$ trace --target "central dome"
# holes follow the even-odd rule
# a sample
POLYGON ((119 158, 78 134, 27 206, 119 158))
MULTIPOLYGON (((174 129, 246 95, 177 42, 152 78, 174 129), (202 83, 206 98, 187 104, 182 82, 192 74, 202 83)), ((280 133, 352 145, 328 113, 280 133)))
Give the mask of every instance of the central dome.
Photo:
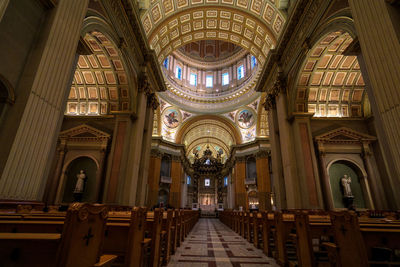
POLYGON ((201 41, 193 42, 179 48, 166 58, 162 68, 167 85, 168 91, 162 94, 166 100, 182 107, 189 111, 195 112, 208 113, 225 112, 240 104, 246 104, 254 100, 259 95, 253 89, 261 68, 258 67, 256 58, 247 51, 240 47, 231 43, 215 40, 205 40, 201 41))

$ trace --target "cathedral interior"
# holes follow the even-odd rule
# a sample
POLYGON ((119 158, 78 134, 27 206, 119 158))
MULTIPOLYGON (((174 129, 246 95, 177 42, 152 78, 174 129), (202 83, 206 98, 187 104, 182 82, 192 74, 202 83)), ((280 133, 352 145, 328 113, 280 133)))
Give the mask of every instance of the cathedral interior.
MULTIPOLYGON (((400 211, 400 1, 396 0, 0 0, 0 206, 7 208, 29 205, 34 207, 66 207, 74 202, 100 203, 115 207, 138 207, 191 210, 197 211, 201 217, 214 218, 229 212, 278 212, 290 210, 355 211, 400 211)), ((218 223, 213 229, 226 229, 218 223)))

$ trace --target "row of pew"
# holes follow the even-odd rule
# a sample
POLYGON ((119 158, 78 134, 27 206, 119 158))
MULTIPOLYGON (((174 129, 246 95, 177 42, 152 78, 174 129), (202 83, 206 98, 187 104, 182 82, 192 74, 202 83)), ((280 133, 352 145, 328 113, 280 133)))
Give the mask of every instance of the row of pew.
POLYGON ((152 212, 143 207, 135 207, 129 210, 112 211, 104 204, 72 203, 66 212, 55 211, 51 212, 17 210, 17 212, 0 210, 0 267, 29 266, 59 266, 88 267, 96 266, 157 267, 167 265, 171 256, 180 245, 198 220, 199 216, 198 211, 186 210, 165 210, 156 208, 152 212))
POLYGON ((222 222, 260 249, 268 256, 275 258, 279 266, 309 266, 313 267, 320 266, 353 267, 376 266, 400 266, 400 212, 389 212, 369 211, 358 213, 351 211, 292 210, 276 212, 241 212, 228 210, 220 213, 219 217, 222 222))

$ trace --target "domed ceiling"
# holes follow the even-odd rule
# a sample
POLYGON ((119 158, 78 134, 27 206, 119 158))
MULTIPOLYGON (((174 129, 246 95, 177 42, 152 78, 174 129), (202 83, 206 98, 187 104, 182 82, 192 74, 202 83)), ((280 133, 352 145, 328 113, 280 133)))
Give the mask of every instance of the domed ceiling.
POLYGON ((164 99, 191 112, 204 113, 220 113, 229 111, 241 105, 245 105, 254 100, 260 95, 253 90, 261 69, 256 58, 243 48, 232 43, 216 40, 204 40, 190 43, 182 47, 171 53, 164 61, 162 67, 168 91, 160 94, 164 99))
POLYGON ((221 149, 225 157, 229 157, 231 146, 252 141, 259 137, 267 137, 269 134, 266 111, 262 109, 260 104, 264 97, 254 89, 266 59, 282 34, 287 16, 278 8, 280 0, 152 0, 147 2, 141 17, 144 30, 151 48, 154 49, 162 70, 168 90, 158 94, 160 101, 160 109, 155 113, 153 134, 169 141, 185 144, 188 159, 193 155, 193 150, 201 151, 208 146, 215 153, 221 149))

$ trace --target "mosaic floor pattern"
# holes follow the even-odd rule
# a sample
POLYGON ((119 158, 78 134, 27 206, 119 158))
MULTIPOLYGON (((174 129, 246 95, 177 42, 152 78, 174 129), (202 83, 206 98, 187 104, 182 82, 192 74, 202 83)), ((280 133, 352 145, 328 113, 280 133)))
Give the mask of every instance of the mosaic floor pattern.
POLYGON ((261 250, 257 249, 251 244, 223 224, 217 219, 200 219, 183 243, 172 257, 168 267, 183 267, 187 266, 194 267, 250 267, 273 266, 280 266, 275 263, 275 260, 264 255, 261 250))

